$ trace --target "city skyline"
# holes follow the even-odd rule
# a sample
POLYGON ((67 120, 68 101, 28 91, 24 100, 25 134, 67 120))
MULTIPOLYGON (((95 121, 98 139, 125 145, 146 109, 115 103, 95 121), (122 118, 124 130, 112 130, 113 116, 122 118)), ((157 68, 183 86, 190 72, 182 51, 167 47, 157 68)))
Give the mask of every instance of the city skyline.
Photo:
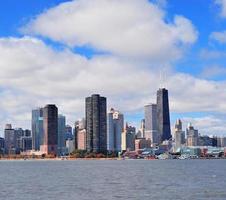
POLYGON ((226 78, 225 56, 226 4, 224 0, 206 0, 194 1, 177 0, 167 1, 145 0, 105 1, 99 0, 85 1, 79 0, 75 1, 59 0, 28 2, 24 0, 17 2, 11 0, 1 3, 0 12, 0 47, 1 63, 0 90, 1 98, 0 109, 1 113, 0 133, 2 137, 5 124, 11 123, 16 127, 31 129, 30 123, 31 119, 30 110, 52 102, 58 106, 59 112, 66 116, 68 124, 72 125, 74 121, 85 116, 83 98, 94 93, 99 93, 109 99, 107 111, 112 107, 122 112, 126 121, 138 128, 144 116, 143 106, 155 101, 155 92, 160 87, 166 87, 169 91, 171 118, 171 126, 179 117, 186 125, 189 121, 203 134, 226 135, 226 86, 225 82, 226 78), (200 10, 202 10, 202 17, 198 18, 200 10), (50 21, 54 17, 54 24, 50 21), (132 15, 124 15, 125 12, 132 15), (117 12, 117 16, 113 15, 117 12), (65 21, 69 23, 61 23, 65 21))

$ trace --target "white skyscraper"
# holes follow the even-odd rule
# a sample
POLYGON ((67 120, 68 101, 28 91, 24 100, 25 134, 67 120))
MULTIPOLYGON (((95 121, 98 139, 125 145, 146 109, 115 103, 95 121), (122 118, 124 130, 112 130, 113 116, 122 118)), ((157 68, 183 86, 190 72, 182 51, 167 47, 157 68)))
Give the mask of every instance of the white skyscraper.
POLYGON ((112 108, 108 114, 107 133, 107 149, 110 151, 117 151, 117 152, 121 151, 121 135, 123 131, 124 123, 124 119, 123 114, 118 111, 117 111, 112 108))
POLYGON ((152 144, 152 145, 158 143, 159 143, 158 133, 157 128, 157 105, 155 104, 149 104, 144 107, 145 117, 145 137, 147 140, 150 139, 152 144))

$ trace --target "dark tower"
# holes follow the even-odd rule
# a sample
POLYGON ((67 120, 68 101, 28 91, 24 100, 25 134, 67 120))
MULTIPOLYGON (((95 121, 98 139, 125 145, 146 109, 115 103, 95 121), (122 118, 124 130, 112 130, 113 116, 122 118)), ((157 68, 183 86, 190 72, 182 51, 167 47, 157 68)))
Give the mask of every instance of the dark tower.
POLYGON ((57 153, 58 134, 58 108, 54 105, 46 105, 43 110, 43 116, 44 132, 43 151, 47 153, 47 154, 51 154, 56 155, 57 153))
POLYGON ((107 150, 107 123, 106 102, 106 98, 101 96, 97 94, 95 94, 90 97, 86 97, 86 130, 87 128, 86 145, 87 151, 92 152, 103 152, 107 150))
POLYGON ((158 129, 159 141, 161 142, 165 140, 169 140, 172 136, 171 133, 170 122, 169 105, 168 94, 168 90, 164 88, 162 88, 157 91, 157 115, 158 129))

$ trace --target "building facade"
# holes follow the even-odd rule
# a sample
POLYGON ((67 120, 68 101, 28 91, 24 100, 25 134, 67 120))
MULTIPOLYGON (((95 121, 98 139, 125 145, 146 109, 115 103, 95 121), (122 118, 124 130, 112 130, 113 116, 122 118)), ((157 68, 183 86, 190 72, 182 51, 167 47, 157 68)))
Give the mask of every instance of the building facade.
POLYGON ((80 120, 79 120, 76 122, 75 123, 74 139, 75 145, 75 149, 84 150, 86 150, 86 128, 85 130, 86 122, 84 118, 80 120))
POLYGON ((160 139, 158 135, 158 131, 157 114, 157 105, 155 104, 149 104, 144 107, 145 117, 145 136, 146 140, 151 140, 152 145, 157 144, 159 143, 160 139))
POLYGON ((44 137, 43 144, 41 147, 41 151, 46 154, 57 155, 57 151, 58 135, 58 108, 54 105, 46 105, 43 109, 43 115, 44 133, 44 137))
POLYGON ((135 151, 142 150, 140 149, 150 148, 151 146, 151 140, 150 139, 146 140, 145 138, 138 138, 140 139, 135 139, 135 151))
POLYGON ((11 124, 6 124, 4 132, 5 144, 5 153, 8 154, 15 154, 16 152, 16 140, 15 133, 14 129, 13 129, 11 124))
POLYGON ((179 119, 178 119, 175 124, 174 133, 174 152, 177 152, 182 146, 183 145, 185 144, 185 133, 182 129, 182 121, 179 119))
POLYGON ((124 118, 123 114, 118 111, 117 111, 112 108, 108 114, 107 133, 107 149, 110 151, 120 152, 121 150, 121 135, 123 131, 124 123, 124 118))
POLYGON ((126 126, 123 132, 122 133, 121 138, 122 136, 122 143, 121 150, 124 151, 134 151, 135 149, 135 140, 136 128, 131 126, 127 126, 129 125, 127 123, 126 126))
POLYGON ((66 124, 66 117, 62 115, 58 115, 58 144, 57 142, 58 148, 58 155, 63 155, 65 152, 65 140, 66 124))
POLYGON ((168 90, 164 88, 160 88, 157 92, 157 118, 158 128, 158 132, 160 139, 161 142, 165 141, 163 140, 168 140, 172 138, 170 124, 170 120, 169 103, 168 94, 168 90))
POLYGON ((32 149, 36 151, 39 151, 40 149, 40 147, 43 143, 44 132, 43 127, 43 108, 38 108, 33 110, 32 111, 32 149))
POLYGON ((106 107, 107 105, 106 98, 101 96, 97 94, 95 94, 90 97, 86 97, 86 127, 87 131, 86 138, 86 147, 87 151, 92 152, 105 152, 107 149, 107 118, 106 107))
POLYGON ((198 146, 198 130, 194 129, 194 128, 191 123, 189 123, 187 129, 186 128, 187 142, 187 146, 190 147, 194 146, 198 146))

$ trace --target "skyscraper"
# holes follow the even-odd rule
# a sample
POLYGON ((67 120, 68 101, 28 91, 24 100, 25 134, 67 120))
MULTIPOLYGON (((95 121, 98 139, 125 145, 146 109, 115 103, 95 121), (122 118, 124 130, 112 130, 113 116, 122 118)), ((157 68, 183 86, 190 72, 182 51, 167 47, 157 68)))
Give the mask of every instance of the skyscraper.
POLYGON ((198 130, 194 129, 194 128, 191 123, 189 123, 187 129, 186 128, 187 140, 187 146, 197 146, 198 144, 198 130))
POLYGON ((37 151, 40 150, 40 147, 43 143, 43 108, 39 108, 32 110, 32 149, 37 151))
POLYGON ((46 105, 43 110, 43 115, 44 133, 44 137, 43 144, 40 150, 47 154, 49 154, 56 155, 57 153, 58 132, 58 108, 54 105, 46 105))
POLYGON ((122 149, 120 150, 125 151, 133 151, 135 148, 135 140, 136 128, 131 126, 128 126, 127 122, 126 125, 126 126, 123 132, 122 133, 121 137, 122 143, 121 147, 122 149))
POLYGON ((65 147, 65 139, 66 123, 66 117, 62 115, 58 115, 58 144, 57 142, 58 146, 58 155, 62 155, 64 153, 65 147))
POLYGON ((121 135, 123 131, 124 125, 124 118, 123 114, 118 111, 117 111, 112 108, 108 114, 107 132, 107 149, 110 151, 115 151, 120 152, 121 150, 121 135))
POLYGON ((74 139, 75 149, 84 150, 86 149, 86 128, 85 130, 86 123, 84 118, 75 122, 74 137, 74 139))
POLYGON ((168 94, 168 90, 164 88, 160 88, 157 92, 157 113, 158 131, 159 139, 161 142, 165 140, 170 140, 168 139, 172 138, 170 126, 170 120, 169 105, 168 94))
POLYGON ((14 129, 13 129, 11 124, 6 124, 4 133, 5 143, 5 153, 8 154, 15 154, 16 152, 16 140, 15 133, 14 129))
POLYGON ((86 125, 87 131, 86 138, 87 136, 86 143, 87 151, 92 152, 103 152, 107 150, 107 133, 106 104, 106 98, 101 96, 97 94, 95 94, 90 97, 86 97, 86 125))
POLYGON ((185 133, 182 129, 182 122, 179 118, 176 122, 174 132, 174 141, 175 143, 174 148, 174 152, 176 152, 181 148, 184 143, 185 145, 185 133))
POLYGON ((157 105, 155 104, 149 104, 144 107, 145 115, 145 136, 146 140, 151 140, 151 145, 159 143, 158 131, 157 117, 157 105))

